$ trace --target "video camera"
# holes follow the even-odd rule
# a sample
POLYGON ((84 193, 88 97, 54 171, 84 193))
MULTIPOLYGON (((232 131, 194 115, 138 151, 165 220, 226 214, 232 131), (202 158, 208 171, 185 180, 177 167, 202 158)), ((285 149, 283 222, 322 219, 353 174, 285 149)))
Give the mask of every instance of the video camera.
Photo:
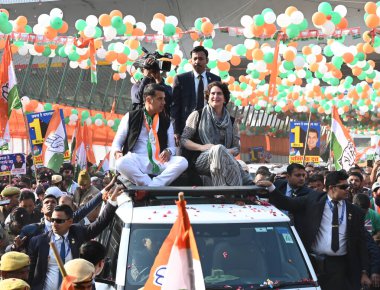
POLYGON ((145 55, 139 59, 135 61, 136 66, 142 68, 144 68, 150 70, 158 70, 165 71, 167 72, 171 70, 171 62, 166 60, 162 60, 160 59, 165 58, 172 59, 172 54, 168 53, 166 53, 163 55, 156 51, 153 53, 148 52, 143 46, 142 49, 144 51, 145 55), (147 64, 146 65, 145 60, 149 58, 152 58, 156 61, 152 64, 147 64))

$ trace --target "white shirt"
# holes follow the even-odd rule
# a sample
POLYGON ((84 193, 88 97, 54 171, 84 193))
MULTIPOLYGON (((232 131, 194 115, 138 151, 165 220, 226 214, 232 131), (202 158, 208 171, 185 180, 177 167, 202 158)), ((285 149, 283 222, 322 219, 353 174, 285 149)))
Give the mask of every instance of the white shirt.
POLYGON ((74 181, 72 181, 72 183, 70 185, 67 189, 67 193, 72 196, 73 196, 75 191, 79 185, 74 181))
MULTIPOLYGON (((197 97, 198 97, 197 94, 198 90, 199 80, 198 78, 199 74, 195 71, 193 71, 194 75, 195 91, 197 97)), ((204 91, 208 90, 207 89, 208 83, 206 72, 205 70, 201 75, 202 75, 202 78, 204 86, 204 91)))
POLYGON ((52 230, 52 223, 46 219, 44 219, 45 227, 45 232, 48 232, 52 230))
MULTIPOLYGON (((123 147, 126 140, 129 128, 129 113, 126 113, 123 117, 120 123, 112 144, 112 152, 118 151, 122 151, 122 147, 123 147)), ((145 126, 145 119, 140 133, 140 134, 131 152, 145 156, 148 156, 147 147, 147 142, 149 135, 153 136, 153 133, 149 134, 153 130, 148 131, 145 126)), ((160 148, 161 150, 165 149, 169 149, 174 156, 176 152, 174 137, 174 131, 171 123, 168 129, 168 148, 160 148)), ((153 155, 153 159, 155 156, 155 147, 151 139, 153 155)), ((158 132, 159 122, 158 124, 157 130, 158 132)), ((160 160, 155 160, 158 162, 160 160)))
MULTIPOLYGON (((338 201, 338 215, 339 223, 342 216, 342 211, 344 207, 343 219, 341 224, 339 224, 339 249, 336 253, 331 249, 332 231, 332 223, 333 215, 332 210, 329 205, 327 201, 326 201, 318 233, 315 240, 312 245, 312 249, 315 253, 319 254, 323 254, 331 256, 341 256, 347 254, 347 235, 346 231, 347 225, 347 207, 344 201, 338 201)), ((327 196, 328 199, 331 203, 331 197, 327 196)))
MULTIPOLYGON (((60 289, 60 285, 58 285, 59 275, 59 268, 56 260, 54 256, 52 248, 50 248, 49 252, 47 272, 44 286, 43 290, 55 290, 60 289)), ((68 233, 64 234, 66 254, 65 261, 66 262, 72 260, 72 255, 68 239, 68 233)), ((53 233, 50 241, 54 243, 58 251, 59 254, 61 246, 62 242, 62 237, 53 233)))

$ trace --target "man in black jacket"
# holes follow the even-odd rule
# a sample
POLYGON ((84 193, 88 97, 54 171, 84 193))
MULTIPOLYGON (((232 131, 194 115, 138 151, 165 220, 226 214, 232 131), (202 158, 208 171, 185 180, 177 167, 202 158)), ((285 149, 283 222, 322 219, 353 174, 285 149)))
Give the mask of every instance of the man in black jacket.
POLYGON ((163 112, 165 104, 165 88, 157 84, 148 84, 144 90, 144 108, 129 112, 123 117, 119 126, 112 145, 112 149, 116 162, 116 169, 125 177, 133 183, 139 186, 165 186, 171 183, 187 169, 188 164, 186 158, 179 156, 175 156, 175 149, 173 132, 173 128, 168 117, 163 112))
POLYGON ((79 257, 79 250, 81 245, 87 241, 94 238, 102 232, 112 220, 117 207, 116 198, 123 192, 121 188, 117 187, 113 192, 103 211, 96 221, 87 226, 73 224, 73 210, 67 205, 61 205, 56 207, 51 217, 52 227, 52 231, 43 234, 32 238, 29 244, 28 253, 31 259, 29 282, 32 290, 54 290, 59 289, 62 279, 59 273, 59 269, 52 250, 49 246, 50 241, 54 243, 64 263, 68 261, 79 257))
POLYGON ((191 58, 189 62, 193 67, 193 71, 177 75, 174 79, 173 90, 173 101, 171 109, 171 117, 173 122, 176 145, 179 146, 180 142, 180 137, 185 126, 187 118, 194 110, 198 110, 204 108, 205 100, 204 92, 209 84, 215 81, 221 81, 220 77, 205 70, 208 62, 208 51, 202 46, 197 46, 190 52, 191 58))
POLYGON ((359 284, 369 286, 371 282, 368 276, 369 268, 367 245, 364 224, 364 213, 357 207, 346 201, 348 191, 347 174, 341 171, 329 173, 326 177, 326 184, 327 193, 313 193, 297 198, 290 198, 281 194, 269 181, 259 181, 257 185, 267 187, 269 192, 269 201, 278 207, 290 211, 296 217, 304 222, 295 225, 307 252, 315 258, 315 265, 320 266, 316 269, 320 284, 324 290, 337 290, 356 289, 355 286, 359 284))

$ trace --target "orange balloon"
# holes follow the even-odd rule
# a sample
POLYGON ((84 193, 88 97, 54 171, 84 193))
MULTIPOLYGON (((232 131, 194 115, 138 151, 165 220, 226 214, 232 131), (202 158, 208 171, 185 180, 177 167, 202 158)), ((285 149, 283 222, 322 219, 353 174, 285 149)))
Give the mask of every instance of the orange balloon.
POLYGON ((319 26, 323 25, 326 21, 327 19, 325 14, 321 12, 317 12, 315 13, 314 13, 312 17, 312 21, 315 26, 319 26))
POLYGON ((377 7, 376 3, 372 2, 368 2, 366 3, 364 8, 367 13, 370 14, 376 14, 377 7))
POLYGON ((173 65, 177 66, 181 63, 181 59, 179 55, 175 54, 174 54, 172 59, 171 62, 173 65))
POLYGON ((26 17, 24 16, 18 16, 15 21, 16 24, 20 26, 24 26, 27 25, 28 22, 26 17))
POLYGON ((68 25, 66 21, 63 21, 62 27, 58 30, 58 33, 64 34, 67 33, 68 29, 68 25))
POLYGON ((347 52, 345 53, 344 53, 342 57, 345 63, 347 63, 347 64, 352 62, 354 59, 354 57, 352 53, 348 52, 347 52))
POLYGON ((173 84, 174 82, 174 77, 170 76, 169 76, 166 78, 166 82, 170 84, 173 84))
POLYGON ((364 53, 369 54, 374 52, 374 49, 372 45, 368 43, 366 43, 363 45, 363 49, 364 53))
POLYGON ((276 25, 274 24, 268 24, 266 23, 262 26, 264 26, 264 34, 270 36, 272 36, 277 30, 276 25))
POLYGON ((363 52, 363 46, 364 44, 360 42, 360 44, 359 42, 356 46, 358 52, 363 52))
POLYGON ((251 26, 252 32, 253 34, 258 37, 262 35, 263 35, 264 31, 264 26, 259 26, 253 25, 251 26))
POLYGON ((132 49, 136 49, 138 48, 140 44, 138 40, 133 38, 131 38, 127 40, 127 45, 132 49))
POLYGON ((111 19, 110 15, 106 14, 101 14, 99 17, 99 24, 103 27, 110 26, 111 24, 111 19))
POLYGON ((362 69, 358 67, 354 67, 353 69, 352 67, 352 74, 356 76, 358 76, 362 73, 362 69))
POLYGON ((377 25, 378 27, 379 21, 379 17, 375 14, 370 14, 366 17, 365 22, 367 26, 368 27, 373 29, 374 27, 375 29, 377 25))
POLYGON ((319 64, 315 62, 315 63, 310 64, 309 69, 311 70, 309 71, 316 72, 318 70, 319 66, 319 64))
POLYGON ((45 37, 49 39, 49 40, 53 40, 57 35, 58 32, 54 29, 52 27, 48 26, 47 28, 46 26, 44 33, 45 37))
POLYGON ((17 46, 12 44, 11 46, 11 50, 12 54, 14 54, 18 51, 18 47, 17 46))
POLYGON ((241 62, 241 60, 239 56, 233 55, 231 58, 230 63, 234 66, 238 66, 241 62))
POLYGON ((308 55, 312 53, 312 51, 311 47, 307 46, 305 46, 302 48, 302 52, 304 55, 308 55))
POLYGON ((139 28, 134 28, 132 32, 132 36, 143 36, 144 34, 144 32, 139 28))
POLYGON ((245 57, 246 55, 247 60, 253 60, 253 55, 252 57, 253 49, 247 49, 246 53, 245 57))
POLYGON ((218 61, 217 66, 219 70, 224 71, 229 71, 230 69, 230 64, 227 62, 222 62, 218 61))
POLYGON ((225 50, 227 51, 231 51, 233 46, 232 44, 228 44, 226 45, 225 46, 225 50))
POLYGON ((207 21, 203 23, 202 22, 201 29, 202 33, 206 35, 211 35, 213 31, 214 27, 214 26, 211 22, 207 21))
POLYGON ((105 55, 105 60, 110 63, 115 60, 116 60, 117 56, 117 53, 114 51, 107 51, 105 55))
POLYGON ((120 80, 120 75, 118 73, 114 73, 113 76, 113 80, 116 81, 120 80))
POLYGON ((199 36, 197 32, 190 32, 190 36, 193 41, 194 41, 198 40, 199 36))
POLYGON ((160 13, 156 13, 153 17, 153 19, 159 19, 163 21, 164 22, 165 22, 166 16, 164 14, 160 13))
POLYGON ((261 49, 257 48, 253 50, 252 55, 253 59, 256 60, 262 60, 264 55, 263 51, 261 49))
POLYGON ((184 37, 183 36, 183 31, 180 27, 176 27, 176 33, 179 37, 180 38, 184 37))
POLYGON ((45 47, 42 45, 40 45, 34 44, 34 48, 37 53, 42 53, 44 51, 45 47))
POLYGON ((133 31, 133 27, 132 23, 128 22, 125 23, 126 29, 125 34, 127 35, 131 35, 133 31))
POLYGON ((340 22, 337 24, 337 28, 340 29, 344 29, 348 27, 348 20, 346 18, 342 18, 340 22))
POLYGON ((126 55, 123 53, 118 53, 117 56, 117 60, 120 64, 124 64, 126 63, 128 59, 127 55, 126 55))
POLYGON ((125 73, 127 70, 127 66, 125 65, 120 65, 119 69, 117 70, 121 73, 125 73))
POLYGON ((290 7, 286 8, 285 13, 286 15, 291 16, 292 13, 296 11, 298 11, 298 10, 297 8, 293 6, 288 6, 290 7))
POLYGON ((288 49, 284 51, 283 56, 283 57, 285 60, 290 62, 294 60, 296 56, 294 52, 295 51, 293 51, 289 49, 288 49))
POLYGON ((122 19, 123 15, 122 17, 122 12, 119 10, 114 10, 110 12, 110 17, 112 20, 112 17, 117 16, 121 17, 122 19))
POLYGON ((0 39, 0 49, 4 49, 5 45, 5 39, 0 39))
POLYGON ((21 33, 24 33, 25 31, 25 26, 21 26, 16 24, 13 26, 13 31, 21 33))

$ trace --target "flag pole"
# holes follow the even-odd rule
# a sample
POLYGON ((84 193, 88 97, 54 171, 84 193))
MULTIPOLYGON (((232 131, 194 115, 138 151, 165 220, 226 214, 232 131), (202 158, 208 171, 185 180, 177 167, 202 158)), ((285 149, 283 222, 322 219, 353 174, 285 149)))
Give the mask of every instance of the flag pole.
POLYGON ((304 148, 303 155, 303 162, 302 162, 305 167, 305 161, 306 149, 309 132, 311 119, 311 110, 309 110, 308 124, 307 129, 306 135, 304 148))
POLYGON ((334 110, 334 106, 332 107, 331 116, 330 132, 329 141, 329 155, 328 166, 329 170, 331 170, 333 163, 333 158, 332 137, 332 125, 334 116, 333 115, 334 110))

